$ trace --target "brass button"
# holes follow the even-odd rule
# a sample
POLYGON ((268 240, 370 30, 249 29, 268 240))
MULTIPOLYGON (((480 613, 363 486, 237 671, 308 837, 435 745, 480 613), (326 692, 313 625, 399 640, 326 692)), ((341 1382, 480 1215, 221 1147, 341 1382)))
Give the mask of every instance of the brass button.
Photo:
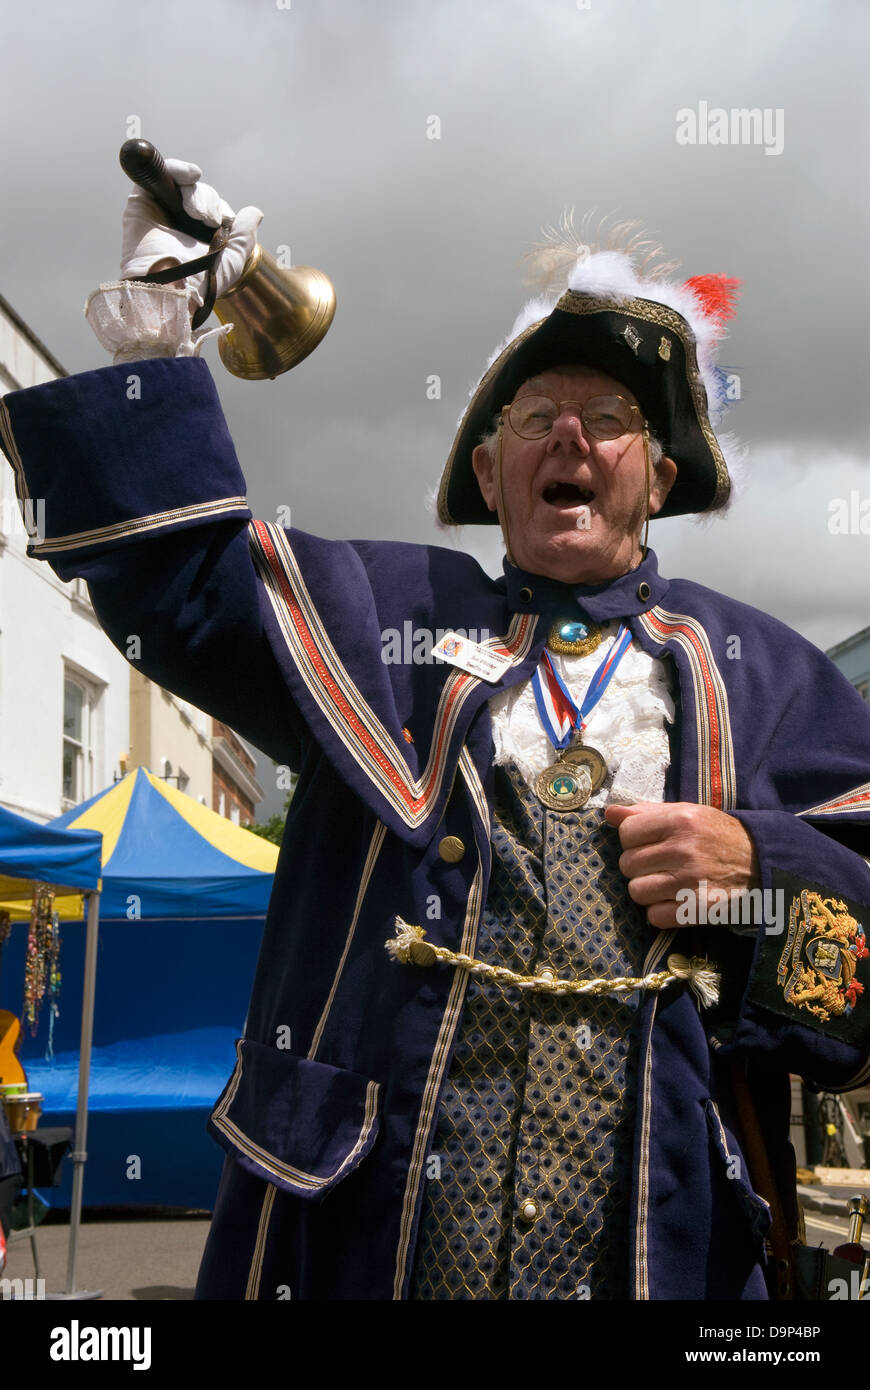
POLYGON ((637 597, 642 601, 646 601, 650 596, 651 590, 649 584, 645 581, 640 583, 637 590, 637 597))
POLYGON ((530 602, 533 596, 532 589, 524 585, 519 592, 519 598, 524 603, 530 602))
POLYGON ((456 836, 450 835, 443 838, 439 844, 438 852, 441 859, 449 863, 459 862, 465 854, 465 846, 462 840, 456 836))
POLYGON ((521 1205, 520 1214, 523 1220, 530 1224, 534 1222, 540 1214, 540 1207, 538 1203, 532 1199, 528 1199, 521 1205))
POLYGON ((408 949, 409 959, 414 965, 426 967, 435 965, 437 958, 434 948, 428 942, 414 940, 408 949))

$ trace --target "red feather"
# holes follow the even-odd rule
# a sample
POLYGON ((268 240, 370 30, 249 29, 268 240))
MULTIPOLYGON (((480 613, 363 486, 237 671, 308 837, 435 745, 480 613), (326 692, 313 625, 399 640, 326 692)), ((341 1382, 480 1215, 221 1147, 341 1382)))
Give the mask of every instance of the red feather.
POLYGON ((728 277, 723 274, 708 274, 689 278, 685 282, 685 287, 691 291, 705 316, 712 319, 721 327, 735 315, 737 298, 741 284, 740 280, 728 277))

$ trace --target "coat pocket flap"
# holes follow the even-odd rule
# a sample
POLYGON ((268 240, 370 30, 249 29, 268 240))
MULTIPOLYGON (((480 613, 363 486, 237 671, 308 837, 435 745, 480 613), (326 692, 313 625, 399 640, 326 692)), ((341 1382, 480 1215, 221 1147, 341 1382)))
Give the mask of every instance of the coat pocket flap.
POLYGON ((294 1055, 247 1039, 237 1041, 237 1065, 211 1116, 208 1130, 247 1172, 297 1196, 317 1200, 357 1166, 373 1145, 378 1129, 379 1084, 349 1071, 294 1055))

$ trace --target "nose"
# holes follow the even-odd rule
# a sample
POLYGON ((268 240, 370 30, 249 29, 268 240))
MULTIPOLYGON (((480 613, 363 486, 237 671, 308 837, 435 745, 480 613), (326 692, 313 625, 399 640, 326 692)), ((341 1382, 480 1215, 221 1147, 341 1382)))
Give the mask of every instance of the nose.
POLYGON ((581 406, 567 403, 562 409, 554 422, 549 435, 549 450, 576 446, 584 456, 590 452, 590 442, 584 430, 580 414, 581 406))

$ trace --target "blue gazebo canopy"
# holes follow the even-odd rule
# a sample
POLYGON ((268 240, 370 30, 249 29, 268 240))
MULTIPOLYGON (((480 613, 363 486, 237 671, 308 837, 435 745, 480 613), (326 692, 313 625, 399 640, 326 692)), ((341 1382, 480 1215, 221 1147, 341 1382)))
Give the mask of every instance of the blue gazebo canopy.
POLYGON ((0 806, 0 902, 31 897, 33 883, 39 882, 80 891, 98 889, 101 871, 102 834, 94 830, 72 830, 34 822, 0 806))

